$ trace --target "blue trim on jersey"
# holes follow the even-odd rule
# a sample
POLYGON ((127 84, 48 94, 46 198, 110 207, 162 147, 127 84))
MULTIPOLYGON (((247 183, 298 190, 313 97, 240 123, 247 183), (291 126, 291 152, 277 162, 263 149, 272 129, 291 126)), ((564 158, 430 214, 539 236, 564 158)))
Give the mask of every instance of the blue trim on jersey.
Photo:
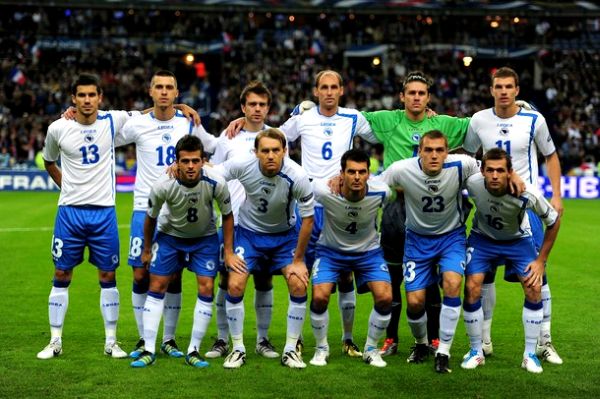
POLYGON ((528 167, 530 176, 529 181, 533 185, 532 174, 532 153, 531 155, 532 149, 532 144, 534 139, 535 131, 535 124, 539 115, 535 114, 522 112, 522 108, 517 114, 518 115, 532 118, 532 121, 529 134, 529 141, 527 155, 528 153, 528 167))
POLYGON ((287 198, 286 213, 288 226, 293 226, 290 222, 291 216, 291 211, 290 207, 293 199, 293 193, 292 189, 294 184, 294 182, 290 177, 280 171, 276 175, 279 176, 283 178, 289 182, 288 196, 287 198))
POLYGON ((200 170, 201 174, 200 181, 205 181, 209 183, 212 187, 212 196, 214 197, 217 184, 217 181, 214 180, 205 175, 203 170, 200 170))
POLYGON ((383 206, 384 200, 385 200, 386 192, 382 191, 372 191, 372 192, 368 190, 368 185, 367 187, 367 191, 366 196, 380 196, 381 198, 381 202, 379 206, 383 206))
POLYGON ((116 185, 115 179, 116 179, 114 170, 115 166, 114 145, 115 132, 113 119, 111 113, 107 113, 104 115, 99 115, 98 113, 97 119, 99 120, 108 119, 111 132, 111 136, 113 144, 111 146, 110 156, 111 158, 111 170, 112 192, 112 196, 114 201, 116 194, 115 189, 116 185))
POLYGON ((357 115, 353 114, 345 114, 337 113, 336 111, 336 114, 342 117, 352 118, 352 122, 351 135, 350 140, 348 145, 348 149, 352 149, 353 139, 354 138, 356 131, 357 119, 357 115))

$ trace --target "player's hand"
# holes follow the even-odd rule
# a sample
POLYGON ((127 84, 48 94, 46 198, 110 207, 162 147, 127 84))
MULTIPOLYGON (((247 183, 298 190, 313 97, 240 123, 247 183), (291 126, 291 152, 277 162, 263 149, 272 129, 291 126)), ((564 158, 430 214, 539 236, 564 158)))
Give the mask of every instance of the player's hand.
POLYGON ((176 163, 174 161, 172 164, 167 167, 165 173, 172 179, 178 179, 179 177, 179 170, 176 163))
POLYGON ((550 201, 550 203, 554 209, 558 212, 559 216, 561 216, 562 217, 564 209, 563 207, 562 198, 558 195, 553 195, 550 201))
POLYGON ((152 254, 151 249, 144 249, 142 252, 141 257, 141 261, 144 266, 148 271, 150 263, 152 256, 152 254))
POLYGON ((538 259, 536 259, 528 264, 528 265, 525 269, 525 273, 529 272, 525 278, 523 282, 528 287, 532 287, 538 285, 542 286, 542 281, 545 268, 544 262, 538 259))
POLYGON ((246 265, 246 262, 234 253, 226 253, 224 260, 225 266, 228 271, 243 274, 248 274, 249 272, 246 265))
POLYGON ((510 175, 509 186, 510 193, 518 197, 520 195, 526 190, 526 186, 525 183, 517 173, 513 173, 510 175))
POLYGON ((70 106, 61 114, 61 118, 63 118, 69 120, 74 120, 76 116, 77 111, 75 107, 71 106, 70 106))
POLYGON ((426 107, 425 112, 426 117, 429 118, 433 117, 438 115, 434 110, 428 107, 426 107))
POLYGON ((237 135, 244 126, 245 120, 242 116, 229 124, 225 131, 226 136, 230 139, 231 139, 237 135))
POLYGON ((339 195, 341 194, 341 192, 343 181, 343 177, 340 175, 333 177, 329 179, 327 183, 330 190, 332 194, 339 195))
POLYGON ((289 280, 293 275, 300 280, 305 288, 308 288, 309 281, 309 277, 308 270, 305 263, 302 261, 294 261, 286 267, 284 271, 286 280, 290 281, 289 280))
POLYGON ((533 110, 536 111, 536 108, 534 107, 529 103, 523 100, 518 100, 514 102, 516 105, 524 109, 525 110, 529 111, 533 110))
POLYGON ((296 105, 290 114, 290 116, 300 115, 306 111, 311 109, 315 107, 317 105, 312 101, 308 100, 306 100, 297 105, 296 105))
POLYGON ((199 115, 196 110, 186 104, 177 104, 173 107, 181 111, 182 113, 188 120, 193 121, 194 126, 199 126, 201 123, 201 119, 199 115))

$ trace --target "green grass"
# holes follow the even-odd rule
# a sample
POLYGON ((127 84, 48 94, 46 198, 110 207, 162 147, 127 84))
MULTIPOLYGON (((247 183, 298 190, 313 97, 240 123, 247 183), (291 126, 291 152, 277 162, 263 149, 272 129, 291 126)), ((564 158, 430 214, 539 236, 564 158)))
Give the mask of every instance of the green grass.
MULTIPOLYGON (((400 355, 387 358, 388 367, 380 370, 369 367, 359 360, 342 357, 339 347, 341 328, 335 297, 332 301, 329 340, 333 352, 326 368, 309 367, 301 371, 285 369, 277 360, 267 360, 249 352, 247 366, 237 370, 223 370, 221 359, 213 360, 209 369, 197 370, 185 365, 181 359, 168 359, 160 355, 156 364, 145 371, 131 369, 127 360, 108 359, 103 354, 103 329, 99 306, 99 288, 95 269, 86 262, 76 268, 70 291, 70 302, 64 330, 64 355, 56 359, 41 362, 34 355, 48 343, 47 299, 54 271, 49 251, 57 199, 57 193, 20 193, 0 192, 0 275, 3 316, 0 325, 0 398, 49 397, 233 397, 445 397, 453 398, 522 397, 600 397, 600 376, 595 348, 599 347, 600 272, 598 268, 598 231, 600 227, 600 200, 565 200, 565 213, 561 231, 548 266, 553 298, 553 336, 555 344, 565 363, 561 366, 546 365, 542 375, 531 375, 520 369, 523 337, 521 320, 522 292, 518 285, 498 281, 498 299, 493 328, 495 354, 479 369, 470 372, 460 369, 459 360, 468 348, 462 319, 459 324, 450 362, 455 372, 449 375, 434 374, 432 360, 423 365, 408 365, 405 360, 411 343, 404 313, 401 320, 400 355)), ((118 335, 125 349, 130 350, 138 339, 131 308, 131 270, 123 263, 117 274, 122 306, 118 335)), ((187 348, 196 289, 192 274, 184 275, 184 301, 177 338, 182 348, 187 348)), ((276 279, 275 310, 270 335, 277 348, 281 350, 285 337, 286 290, 280 277, 276 279)), ((131 195, 118 195, 118 212, 122 249, 122 259, 126 259, 129 218, 132 204, 131 195)), ((355 324, 355 339, 363 347, 372 299, 363 295, 358 300, 355 324)), ((253 347, 255 333, 252 303, 252 289, 246 297, 246 344, 249 350, 253 347)), ((306 339, 305 362, 312 356, 314 341, 308 320, 303 328, 306 339)), ((213 342, 215 332, 214 321, 204 342, 202 352, 213 342)))

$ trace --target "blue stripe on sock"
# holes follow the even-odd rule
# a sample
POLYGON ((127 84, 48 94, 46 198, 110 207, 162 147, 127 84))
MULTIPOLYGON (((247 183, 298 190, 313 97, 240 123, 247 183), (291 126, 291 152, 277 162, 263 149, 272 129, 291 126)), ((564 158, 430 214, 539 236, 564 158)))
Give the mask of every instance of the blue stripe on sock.
POLYGON ((149 296, 160 300, 164 299, 165 295, 164 293, 160 293, 151 291, 148 291, 147 294, 149 296))
POLYGON ((173 294, 180 294, 182 291, 182 280, 180 279, 178 279, 171 282, 170 283, 167 288, 167 292, 173 294))
POLYGON ((481 308, 481 299, 478 299, 475 303, 471 304, 465 301, 463 304, 463 307, 464 311, 468 312, 472 312, 476 311, 481 308))
POLYGON ((138 294, 145 294, 148 292, 149 286, 149 281, 145 281, 140 284, 133 282, 132 287, 132 289, 133 293, 138 294))
POLYGON ((543 304, 542 301, 535 303, 531 302, 526 299, 525 299, 524 303, 524 307, 531 310, 538 310, 543 308, 543 304))
POLYGON ((316 314, 323 314, 327 309, 327 307, 325 307, 322 309, 318 309, 314 307, 314 302, 311 302, 310 305, 310 310, 316 314))
POLYGON ((297 297, 290 295, 289 297, 291 302, 298 303, 303 303, 307 301, 307 297, 306 295, 301 297, 297 297))
POLYGON ((390 307, 387 309, 383 309, 377 306, 374 306, 374 310, 378 313, 383 316, 385 316, 391 313, 391 307, 390 307))
POLYGON ((238 297, 233 297, 226 293, 225 297, 226 301, 231 302, 229 303, 235 304, 239 303, 243 300, 244 296, 243 295, 238 297))
POLYGON ((543 276, 542 282, 542 286, 545 285, 547 285, 548 284, 547 279, 546 273, 544 273, 543 276))
POLYGON ((460 297, 450 297, 444 296, 443 299, 442 303, 447 306, 453 307, 457 307, 461 306, 461 301, 460 297))
POLYGON ((212 303, 213 299, 213 296, 203 296, 199 294, 197 296, 200 301, 208 303, 212 303))
POLYGON ((53 279, 53 286, 57 288, 68 288, 70 284, 71 281, 62 281, 55 279, 53 279))
POLYGON ((112 288, 116 287, 116 280, 114 281, 108 282, 104 282, 100 281, 99 283, 101 288, 105 289, 112 288))

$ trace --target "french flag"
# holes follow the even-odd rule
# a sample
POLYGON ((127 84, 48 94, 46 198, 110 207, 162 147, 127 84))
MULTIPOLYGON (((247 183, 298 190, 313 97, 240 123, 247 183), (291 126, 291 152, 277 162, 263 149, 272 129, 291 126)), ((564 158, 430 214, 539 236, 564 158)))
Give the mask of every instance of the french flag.
POLYGON ((26 78, 24 74, 21 70, 17 68, 13 68, 10 74, 10 77, 11 81, 19 85, 24 85, 26 81, 26 78))

